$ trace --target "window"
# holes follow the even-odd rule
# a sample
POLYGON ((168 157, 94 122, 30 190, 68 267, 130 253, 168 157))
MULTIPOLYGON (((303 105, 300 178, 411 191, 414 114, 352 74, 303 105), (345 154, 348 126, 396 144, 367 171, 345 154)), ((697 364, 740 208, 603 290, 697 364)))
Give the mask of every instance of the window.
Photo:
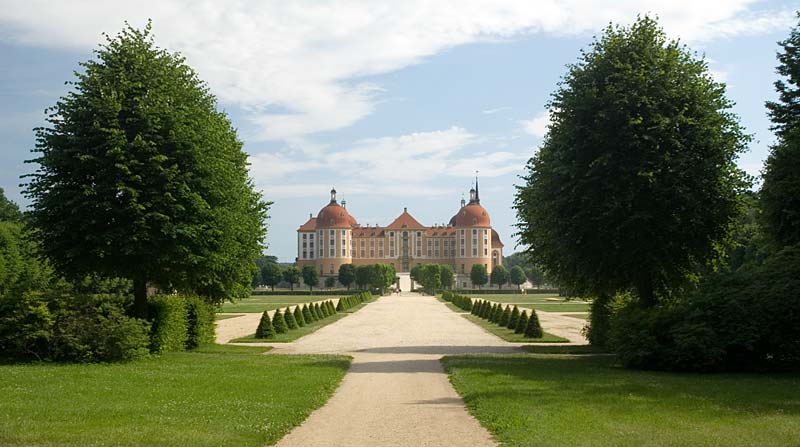
POLYGON ((304 248, 307 248, 307 242, 304 241, 302 244, 303 249, 304 248))
POLYGON ((421 257, 422 255, 422 250, 419 248, 418 247, 416 254, 417 257, 421 257))
POLYGON ((472 225, 476 225, 477 223, 477 219, 473 217, 472 220, 472 225))
POLYGON ((302 258, 307 258, 307 252, 305 251, 303 251, 302 258))
POLYGON ((464 247, 462 247, 460 253, 460 254, 463 258, 465 255, 465 251, 464 247))
POLYGON ((329 241, 331 246, 334 246, 335 244, 335 239, 331 238, 329 241))
POLYGON ((334 266, 332 263, 330 266, 330 271, 329 269, 330 274, 333 274, 334 272, 334 266))
POLYGON ((342 251, 342 257, 346 257, 347 256, 346 253, 346 249, 343 248, 342 251))
POLYGON ((329 233, 330 237, 335 237, 335 230, 330 230, 329 233))
POLYGON ((360 256, 361 258, 365 258, 365 250, 362 248, 360 252, 360 256))
POLYGON ((394 232, 391 232, 389 233, 390 237, 394 237, 394 232))
POLYGON ((335 249, 331 248, 330 251, 330 257, 335 257, 335 249))
POLYGON ((379 258, 383 258, 384 257, 384 253, 382 249, 380 250, 379 250, 378 254, 379 258))
POLYGON ((395 252, 392 248, 392 250, 390 250, 390 257, 395 257, 395 252))
POLYGON ((305 239, 303 240, 307 239, 307 234, 302 234, 302 239, 305 239))
POLYGON ((365 246, 365 241, 363 240, 359 241, 362 243, 360 243, 362 250, 365 246))
POLYGON ((309 252, 310 256, 309 257, 310 259, 314 259, 314 252, 313 250, 309 252))
POLYGON ((346 236, 346 230, 342 229, 344 230, 341 230, 341 234, 342 236, 346 236))
POLYGON ((375 257, 375 253, 374 249, 370 249, 370 258, 374 258, 375 257))
POLYGON ((473 237, 477 236, 477 229, 473 229, 472 231, 473 237))
POLYGON ((417 238, 420 238, 421 236, 421 232, 417 232, 416 234, 417 238))
POLYGON ((309 234, 309 239, 313 240, 314 238, 314 233, 310 233, 312 234, 309 234))
POLYGON ((374 240, 370 240, 370 245, 369 243, 370 248, 374 248, 375 244, 375 241, 374 240))
POLYGON ((488 234, 488 230, 484 229, 483 232, 485 238, 488 234))
POLYGON ((319 250, 319 256, 320 258, 324 257, 324 250, 325 249, 321 248, 319 250))
POLYGON ((484 256, 488 255, 488 249, 486 248, 484 248, 484 256))

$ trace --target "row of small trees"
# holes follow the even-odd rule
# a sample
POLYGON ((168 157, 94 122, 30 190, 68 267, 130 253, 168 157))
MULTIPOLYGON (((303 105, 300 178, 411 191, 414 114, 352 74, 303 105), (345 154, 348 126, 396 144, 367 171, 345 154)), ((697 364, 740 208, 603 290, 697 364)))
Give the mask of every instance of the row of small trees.
POLYGON ((329 317, 339 312, 343 312, 362 303, 370 301, 373 297, 368 291, 355 295, 341 298, 336 306, 329 300, 319 303, 312 303, 295 306, 293 312, 288 306, 285 310, 277 309, 271 318, 268 311, 264 311, 255 334, 255 338, 262 339, 268 339, 275 338, 277 334, 282 334, 292 330, 297 329, 329 317))
POLYGON ((544 334, 537 315, 535 309, 531 309, 530 317, 524 309, 521 313, 516 305, 512 308, 508 304, 504 309, 501 304, 492 302, 485 300, 480 300, 472 306, 471 313, 490 322, 514 331, 517 334, 522 334, 527 338, 541 338, 544 334))
MULTIPOLYGON (((396 274, 394 267, 390 265, 378 264, 355 266, 351 264, 342 264, 339 269, 337 277, 326 277, 324 285, 329 288, 335 286, 337 281, 349 290, 354 285, 361 290, 368 287, 379 289, 383 292, 395 282, 396 274)), ((282 268, 273 257, 265 257, 266 261, 254 275, 253 286, 265 285, 271 287, 274 291, 274 287, 282 282, 288 283, 291 289, 302 280, 305 285, 312 291, 320 282, 320 273, 314 265, 307 265, 300 269, 295 266, 282 268)))
POLYGON ((471 298, 467 296, 447 291, 442 292, 442 298, 446 301, 450 302, 462 309, 467 311, 471 311, 473 307, 473 303, 471 298))

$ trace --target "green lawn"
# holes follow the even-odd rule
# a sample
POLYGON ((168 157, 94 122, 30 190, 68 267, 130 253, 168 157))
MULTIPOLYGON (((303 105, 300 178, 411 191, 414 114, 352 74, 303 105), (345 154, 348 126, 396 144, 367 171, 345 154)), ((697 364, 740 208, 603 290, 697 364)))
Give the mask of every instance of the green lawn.
POLYGON ((590 308, 590 303, 578 302, 572 301, 574 302, 556 303, 508 303, 512 305, 516 305, 521 308, 532 308, 540 311, 553 312, 588 312, 590 308))
POLYGON ((572 314, 564 315, 573 318, 584 320, 588 320, 589 314, 587 313, 583 313, 579 314, 572 314))
POLYGON ((800 447, 800 375, 714 374, 678 374, 625 370, 615 366, 613 356, 565 356, 525 355, 520 356, 471 356, 445 357, 442 362, 455 388, 464 399, 469 410, 504 446, 653 447, 669 446, 742 447, 761 446, 800 447))
POLYGON ((264 348, 225 346, 211 346, 199 352, 165 354, 130 363, 112 364, 32 364, 0 366, 0 446, 110 446, 125 445, 148 446, 260 446, 276 442, 326 401, 334 392, 349 366, 349 358, 341 356, 296 356, 262 355, 264 348))
POLYGON ((509 342, 536 343, 551 343, 568 342, 570 340, 545 332, 543 338, 526 338, 521 334, 517 334, 512 330, 500 326, 478 317, 464 312, 461 316, 480 326, 485 330, 509 342))
POLYGON ((284 295, 267 296, 259 295, 254 295, 247 298, 243 299, 235 303, 225 303, 222 305, 221 312, 228 313, 261 313, 267 310, 274 310, 280 308, 284 308, 291 305, 319 301, 335 300, 343 296, 305 295, 300 296, 284 295))
POLYGON ((558 302, 564 301, 564 297, 561 297, 556 294, 472 294, 474 295, 467 295, 474 299, 484 299, 496 302, 507 303, 505 302, 526 303, 558 302))
POLYGON ((469 295, 474 300, 479 300, 483 299, 499 303, 516 305, 522 308, 533 308, 537 310, 552 312, 588 312, 590 307, 590 302, 576 299, 567 300, 563 297, 553 294, 544 294, 540 295, 528 294, 524 295, 520 294, 487 294, 485 295, 469 295))
POLYGON ((215 320, 217 321, 224 320, 232 318, 236 318, 245 314, 216 314, 215 316, 215 320))
POLYGON ((255 334, 231 340, 231 343, 276 343, 291 342, 296 340, 340 319, 346 317, 349 313, 338 313, 331 316, 296 329, 290 330, 282 334, 276 334, 276 338, 265 339, 255 338, 255 334))

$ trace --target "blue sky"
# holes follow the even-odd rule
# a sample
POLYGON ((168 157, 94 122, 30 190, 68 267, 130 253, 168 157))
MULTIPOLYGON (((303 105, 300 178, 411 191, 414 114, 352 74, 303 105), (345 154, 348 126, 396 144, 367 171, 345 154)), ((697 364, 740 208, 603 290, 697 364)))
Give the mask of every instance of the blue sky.
POLYGON ((182 53, 219 98, 220 106, 229 113, 251 158, 251 175, 272 205, 267 252, 289 262, 295 255, 295 229, 327 203, 328 191, 334 185, 359 223, 387 225, 406 207, 422 224, 446 223, 457 210, 459 199, 469 190, 476 170, 480 170, 481 198, 509 253, 514 250, 512 198, 527 159, 534 154, 548 123, 545 104, 566 69, 609 21, 628 24, 640 13, 657 14, 666 31, 706 57, 715 78, 725 83, 744 127, 756 138, 739 166, 757 176, 772 140, 763 101, 773 99, 777 43, 788 35, 799 2, 731 0, 719 1, 542 1, 271 2, 157 1, 129 2, 19 2, 0 0, 0 184, 8 196, 24 206, 19 176, 35 169, 27 163, 33 143, 32 128, 42 123, 43 111, 68 90, 64 84, 102 39, 102 32, 115 34, 126 20, 139 27, 152 17, 157 44, 182 53))

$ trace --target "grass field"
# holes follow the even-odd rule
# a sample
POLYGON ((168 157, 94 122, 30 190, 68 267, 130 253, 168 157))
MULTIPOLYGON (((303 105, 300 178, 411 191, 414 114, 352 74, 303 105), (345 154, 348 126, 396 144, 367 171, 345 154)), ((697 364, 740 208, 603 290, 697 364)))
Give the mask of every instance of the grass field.
POLYGON ((221 308, 221 312, 230 313, 260 313, 269 310, 274 310, 280 308, 284 308, 290 305, 319 301, 336 300, 346 295, 337 296, 317 295, 304 295, 300 296, 286 295, 262 296, 264 295, 254 295, 247 298, 243 299, 236 303, 224 303, 221 308))
POLYGON ((205 347, 201 352, 165 354, 130 363, 112 364, 33 364, 0 366, 0 446, 110 446, 125 445, 148 446, 258 446, 273 444, 325 402, 334 392, 349 366, 349 358, 341 356, 298 356, 260 355, 265 348, 218 346, 205 347))
POLYGON ((478 300, 483 299, 499 303, 516 305, 522 308, 533 308, 537 310, 552 312, 588 312, 590 307, 590 302, 575 299, 567 300, 554 294, 549 294, 535 295, 529 294, 525 295, 519 294, 488 294, 484 295, 471 295, 472 300, 478 300))
POLYGON ((539 338, 526 338, 521 334, 517 334, 512 330, 495 324, 471 314, 463 313, 461 316, 478 325, 488 332, 493 334, 509 342, 536 343, 550 343, 569 342, 569 340, 549 333, 545 332, 543 337, 539 338))
POLYGON ((551 446, 606 447, 661 446, 790 447, 800 446, 800 379, 799 375, 693 374, 676 374, 627 370, 616 367, 611 356, 565 356, 525 355, 521 356, 473 356, 445 357, 442 361, 455 388, 464 399, 469 410, 504 446, 551 446))
POLYGON ((317 321, 300 328, 290 330, 282 334, 276 334, 276 338, 264 339, 255 338, 255 334, 231 340, 231 343, 271 343, 275 342, 280 343, 294 341, 319 329, 329 324, 333 323, 362 308, 369 303, 362 303, 343 312, 339 312, 329 317, 317 321))

